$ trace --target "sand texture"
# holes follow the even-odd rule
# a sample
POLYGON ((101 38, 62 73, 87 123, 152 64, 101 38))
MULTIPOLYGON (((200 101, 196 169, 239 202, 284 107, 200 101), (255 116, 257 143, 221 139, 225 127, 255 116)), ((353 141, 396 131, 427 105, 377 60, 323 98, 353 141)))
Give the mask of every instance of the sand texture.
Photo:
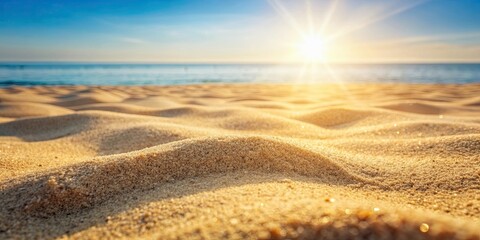
POLYGON ((147 239, 470 239, 480 239, 480 84, 456 85, 370 84, 328 85, 276 85, 260 84, 208 85, 182 86, 111 86, 15 87, 0 89, 0 239, 99 239, 122 238, 147 239))

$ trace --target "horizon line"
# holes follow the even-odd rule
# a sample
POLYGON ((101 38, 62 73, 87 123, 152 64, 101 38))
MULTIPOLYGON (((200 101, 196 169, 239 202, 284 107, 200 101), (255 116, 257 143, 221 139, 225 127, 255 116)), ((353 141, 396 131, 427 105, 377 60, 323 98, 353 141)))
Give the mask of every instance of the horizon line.
POLYGON ((113 64, 111 65, 119 64, 129 64, 133 65, 138 64, 166 65, 170 64, 173 65, 177 64, 200 65, 214 64, 221 65, 271 65, 295 65, 299 64, 316 65, 324 64, 326 65, 371 64, 480 64, 480 60, 470 61, 453 60, 449 61, 350 61, 352 62, 344 61, 320 62, 311 62, 289 61, 282 62, 268 61, 103 61, 105 60, 97 61, 88 61, 66 60, 37 60, 31 61, 19 60, 0 60, 0 64, 113 64))

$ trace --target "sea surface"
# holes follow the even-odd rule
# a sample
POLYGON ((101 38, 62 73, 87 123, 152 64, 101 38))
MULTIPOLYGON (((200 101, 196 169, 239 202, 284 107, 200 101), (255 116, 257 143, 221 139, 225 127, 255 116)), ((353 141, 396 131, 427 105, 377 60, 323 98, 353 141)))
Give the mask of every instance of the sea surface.
POLYGON ((306 83, 351 82, 388 82, 411 83, 465 83, 480 82, 480 64, 339 64, 331 65, 275 64, 109 64, 103 63, 99 64, 89 63, 7 63, 0 63, 0 86, 25 85, 29 86, 36 85, 165 85, 211 83, 306 83))

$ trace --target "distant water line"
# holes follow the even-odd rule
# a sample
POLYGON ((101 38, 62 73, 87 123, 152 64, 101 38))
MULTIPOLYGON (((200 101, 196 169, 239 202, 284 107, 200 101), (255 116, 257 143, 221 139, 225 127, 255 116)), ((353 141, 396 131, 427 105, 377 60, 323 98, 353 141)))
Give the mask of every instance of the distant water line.
POLYGON ((480 64, 340 64, 330 65, 330 69, 326 69, 322 64, 315 67, 306 67, 300 64, 282 64, 278 65, 272 64, 119 64, 67 63, 0 63, 0 86, 23 85, 31 86, 36 85, 170 85, 208 83, 325 83, 341 81, 346 82, 387 82, 410 83, 467 83, 480 82, 480 64))

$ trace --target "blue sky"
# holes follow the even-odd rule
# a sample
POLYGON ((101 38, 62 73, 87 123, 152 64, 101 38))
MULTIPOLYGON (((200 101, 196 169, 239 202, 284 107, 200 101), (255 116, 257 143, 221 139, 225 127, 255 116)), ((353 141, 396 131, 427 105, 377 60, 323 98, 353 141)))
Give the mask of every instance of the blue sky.
POLYGON ((1 0, 0 5, 0 61, 95 61, 146 62, 263 62, 302 61, 295 48, 301 40, 303 35, 318 32, 332 43, 328 44, 329 61, 352 62, 480 62, 480 0, 411 0, 407 1, 379 0, 340 0, 336 1, 294 0, 249 0, 235 1, 231 0, 173 1, 85 1, 1 0))

